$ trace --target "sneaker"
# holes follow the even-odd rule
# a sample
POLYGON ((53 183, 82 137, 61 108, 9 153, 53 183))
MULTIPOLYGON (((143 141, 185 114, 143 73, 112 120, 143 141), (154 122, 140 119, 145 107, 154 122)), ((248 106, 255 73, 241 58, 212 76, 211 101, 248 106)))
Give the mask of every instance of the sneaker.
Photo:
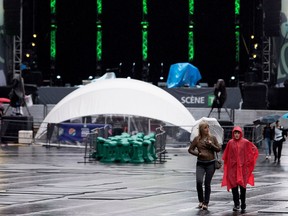
POLYGON ((203 205, 203 203, 201 201, 198 206, 198 208, 202 209, 203 205))
POLYGON ((204 204, 202 206, 203 211, 204 210, 208 210, 208 205, 204 204))
POLYGON ((269 159, 267 155, 265 159, 268 160, 269 159))
POLYGON ((233 207, 233 211, 238 211, 240 208, 240 206, 238 205, 233 207))

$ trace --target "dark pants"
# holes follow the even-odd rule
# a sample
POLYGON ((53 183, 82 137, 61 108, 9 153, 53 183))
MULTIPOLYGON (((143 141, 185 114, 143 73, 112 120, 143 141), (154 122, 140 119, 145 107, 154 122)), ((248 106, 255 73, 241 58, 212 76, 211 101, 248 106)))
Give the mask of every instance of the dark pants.
POLYGON ((234 204, 236 206, 240 206, 239 197, 241 201, 241 208, 242 208, 247 205, 246 204, 245 202, 246 200, 246 188, 245 188, 241 186, 236 186, 237 187, 232 188, 232 192, 234 204), (239 187, 240 187, 240 197, 239 194, 239 187))
POLYGON ((215 172, 215 162, 213 161, 214 162, 205 163, 197 162, 196 171, 196 185, 198 196, 199 203, 200 202, 202 202, 206 204, 209 204, 210 197, 211 191, 211 184, 212 178, 215 172), (204 180, 205 190, 205 198, 203 195, 203 185, 204 175, 205 177, 205 182, 204 180))
POLYGON ((279 140, 281 141, 274 141, 273 144, 273 152, 275 157, 274 161, 276 162, 277 158, 279 163, 280 161, 282 151, 283 141, 279 140), (277 151, 278 148, 278 153, 277 151))

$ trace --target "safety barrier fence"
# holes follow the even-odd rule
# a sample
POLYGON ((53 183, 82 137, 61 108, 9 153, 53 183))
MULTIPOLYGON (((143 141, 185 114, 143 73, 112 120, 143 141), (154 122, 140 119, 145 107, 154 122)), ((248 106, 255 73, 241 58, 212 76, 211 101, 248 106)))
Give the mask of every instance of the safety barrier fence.
MULTIPOLYGON (((80 134, 81 139, 72 139, 77 132, 69 129, 66 137, 63 138, 63 125, 59 124, 53 124, 53 130, 46 128, 43 132, 43 136, 39 139, 35 140, 35 135, 38 129, 35 125, 37 126, 44 122, 38 122, 30 118, 24 117, 20 117, 15 120, 9 118, 9 116, 5 118, 1 117, 1 143, 20 143, 27 144, 36 143, 50 145, 50 143, 55 144, 59 146, 64 144, 85 147, 87 142, 87 152, 94 148, 93 141, 99 137, 108 138, 106 137, 112 136, 111 131, 111 127, 108 125, 103 125, 96 130, 90 130, 91 133, 80 128, 81 136, 80 134), (62 134, 60 139, 60 134, 62 134), (97 134, 94 133, 97 131, 97 134)), ((167 153, 167 146, 172 147, 186 147, 189 145, 190 137, 190 133, 176 126, 162 126, 150 132, 155 133, 155 141, 153 144, 155 151, 155 155, 157 155, 157 161, 161 162, 165 161, 167 153)), ((256 144, 260 148, 263 140, 262 135, 263 125, 254 125, 239 125, 243 128, 244 137, 256 144)), ((225 126, 223 126, 224 132, 223 148, 225 148, 226 143, 232 136, 233 125, 225 126)))
POLYGON ((165 147, 166 145, 165 132, 162 128, 156 129, 156 133, 153 132, 146 135, 143 133, 139 132, 133 135, 127 133, 123 133, 120 135, 104 137, 99 135, 105 128, 97 128, 87 135, 85 139, 85 149, 84 162, 90 161, 98 161, 106 163, 138 163, 165 162, 165 155, 166 151, 165 147))
POLYGON ((167 134, 163 127, 160 127, 156 129, 156 143, 155 145, 156 153, 158 157, 160 163, 165 162, 166 156, 166 138, 167 134))

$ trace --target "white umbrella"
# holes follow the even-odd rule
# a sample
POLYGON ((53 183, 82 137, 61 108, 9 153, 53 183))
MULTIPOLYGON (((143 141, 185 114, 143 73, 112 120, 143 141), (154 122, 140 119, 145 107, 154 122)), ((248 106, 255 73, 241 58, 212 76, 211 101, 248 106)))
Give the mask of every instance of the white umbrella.
POLYGON ((190 140, 193 140, 199 133, 199 125, 202 121, 206 121, 207 122, 209 126, 210 134, 215 136, 219 144, 223 144, 224 132, 224 130, 217 120, 218 119, 212 118, 202 117, 202 118, 196 121, 195 122, 192 126, 191 137, 190 135, 190 140))

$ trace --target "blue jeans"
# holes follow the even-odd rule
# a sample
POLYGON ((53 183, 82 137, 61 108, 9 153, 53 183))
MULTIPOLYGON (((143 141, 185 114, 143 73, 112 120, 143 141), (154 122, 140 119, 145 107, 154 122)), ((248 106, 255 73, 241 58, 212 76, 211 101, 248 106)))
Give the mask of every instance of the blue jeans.
POLYGON ((270 138, 266 138, 264 139, 265 145, 265 150, 266 156, 271 155, 271 139, 270 138))
POLYGON ((209 204, 210 197, 211 191, 211 184, 212 178, 215 172, 215 161, 214 161, 206 163, 198 162, 197 161, 196 170, 196 187, 198 195, 198 198, 199 202, 202 202, 206 204, 209 204), (205 174, 205 179, 204 183, 205 187, 205 196, 204 198, 203 191, 203 184, 204 176, 205 174))

